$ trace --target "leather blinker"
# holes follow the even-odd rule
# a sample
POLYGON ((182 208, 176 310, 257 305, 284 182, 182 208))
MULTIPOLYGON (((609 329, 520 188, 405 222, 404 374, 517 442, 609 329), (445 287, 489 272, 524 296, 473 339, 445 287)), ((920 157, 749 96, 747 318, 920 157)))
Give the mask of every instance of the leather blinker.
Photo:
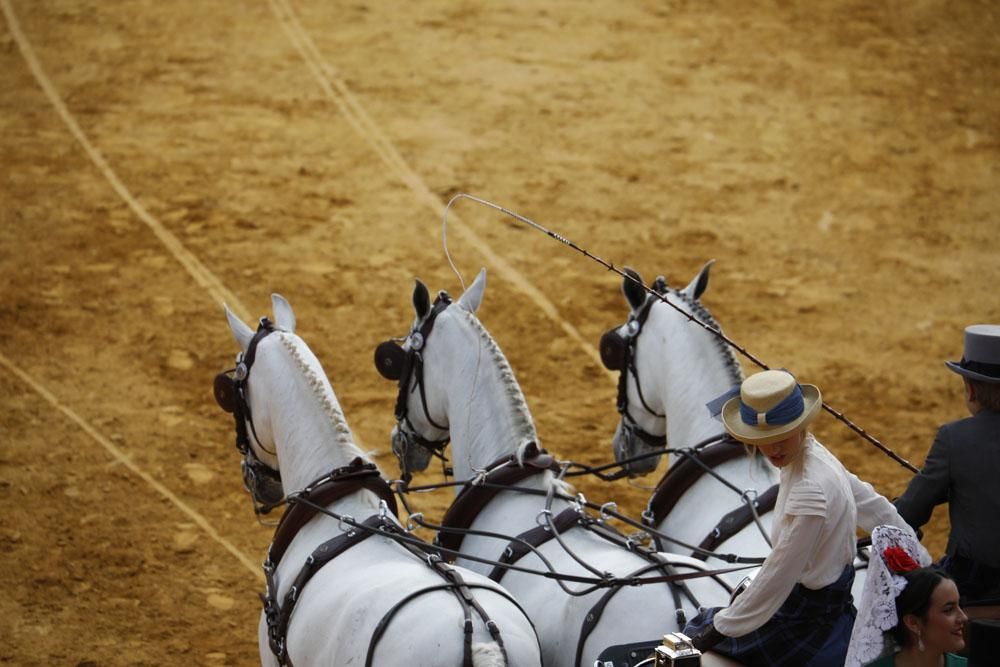
POLYGON ((397 381, 401 378, 407 354, 403 347, 392 341, 385 341, 377 346, 374 355, 374 360, 377 371, 385 378, 389 380, 397 381))
POLYGON ((599 349, 602 362, 607 369, 615 371, 620 371, 624 370, 628 343, 618 332, 617 327, 608 331, 600 338, 599 349))
POLYGON ((216 400, 221 409, 229 413, 234 413, 236 409, 238 398, 238 391, 235 382, 228 372, 223 372, 216 375, 214 382, 214 388, 213 392, 216 400))

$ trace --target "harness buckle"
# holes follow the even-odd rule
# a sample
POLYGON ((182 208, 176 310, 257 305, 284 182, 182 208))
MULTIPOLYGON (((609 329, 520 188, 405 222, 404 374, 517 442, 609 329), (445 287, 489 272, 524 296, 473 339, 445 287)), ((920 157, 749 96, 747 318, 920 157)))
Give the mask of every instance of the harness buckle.
POLYGON ((415 531, 418 526, 415 522, 418 516, 420 520, 423 520, 424 516, 422 512, 418 512, 410 515, 407 520, 406 529, 408 533, 415 531))
POLYGON ((617 503, 613 501, 610 501, 605 503, 600 506, 599 515, 599 522, 605 522, 609 518, 605 511, 610 507, 613 507, 617 512, 617 503))
POLYGON ((648 506, 641 514, 641 518, 643 523, 648 526, 652 526, 655 520, 655 515, 651 508, 648 506))

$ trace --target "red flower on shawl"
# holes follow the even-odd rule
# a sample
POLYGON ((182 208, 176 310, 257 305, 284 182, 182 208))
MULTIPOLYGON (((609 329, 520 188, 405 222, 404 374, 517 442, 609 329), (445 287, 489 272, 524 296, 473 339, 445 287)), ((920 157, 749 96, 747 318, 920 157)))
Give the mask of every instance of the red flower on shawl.
POLYGON ((889 570, 896 574, 902 574, 919 568, 919 564, 902 548, 898 546, 890 546, 885 549, 883 553, 884 560, 889 570))

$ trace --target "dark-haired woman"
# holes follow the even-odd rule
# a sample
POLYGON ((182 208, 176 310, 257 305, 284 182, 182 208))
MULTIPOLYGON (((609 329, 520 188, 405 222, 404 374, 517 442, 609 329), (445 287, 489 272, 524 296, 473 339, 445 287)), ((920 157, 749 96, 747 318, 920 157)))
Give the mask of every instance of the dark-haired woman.
POLYGON ((938 569, 929 567, 913 570, 902 575, 906 582, 906 586, 896 599, 898 623, 891 631, 899 651, 870 663, 868 667, 915 667, 927 665, 954 667, 968 664, 966 658, 954 654, 966 646, 963 633, 967 618, 960 606, 958 590, 950 575, 938 569))

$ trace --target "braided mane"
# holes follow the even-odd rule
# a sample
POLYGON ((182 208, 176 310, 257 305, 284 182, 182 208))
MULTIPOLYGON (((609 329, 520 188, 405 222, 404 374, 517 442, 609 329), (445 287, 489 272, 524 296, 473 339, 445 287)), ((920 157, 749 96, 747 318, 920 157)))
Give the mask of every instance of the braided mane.
POLYGON ((321 377, 309 364, 305 359, 295 342, 299 337, 285 332, 279 332, 277 336, 303 375, 323 411, 329 419, 334 431, 337 445, 354 450, 359 457, 363 454, 353 441, 353 437, 344 415, 339 407, 332 399, 321 377))
MULTIPOLYGON (((734 386, 741 384, 744 378, 743 372, 735 353, 731 347, 719 336, 709 333, 714 344, 726 361, 726 367, 730 374, 734 386)), ((694 316, 703 323, 721 332, 722 328, 709 311, 699 300, 693 299, 681 290, 670 289, 671 295, 677 297, 687 305, 694 316)))
POLYGON ((515 421, 514 427, 525 432, 520 448, 524 446, 529 442, 537 442, 537 437, 533 421, 522 391, 515 377, 512 369, 507 359, 493 338, 474 314, 462 308, 455 309, 462 313, 467 321, 479 335, 497 366, 505 390, 514 407, 515 421))

